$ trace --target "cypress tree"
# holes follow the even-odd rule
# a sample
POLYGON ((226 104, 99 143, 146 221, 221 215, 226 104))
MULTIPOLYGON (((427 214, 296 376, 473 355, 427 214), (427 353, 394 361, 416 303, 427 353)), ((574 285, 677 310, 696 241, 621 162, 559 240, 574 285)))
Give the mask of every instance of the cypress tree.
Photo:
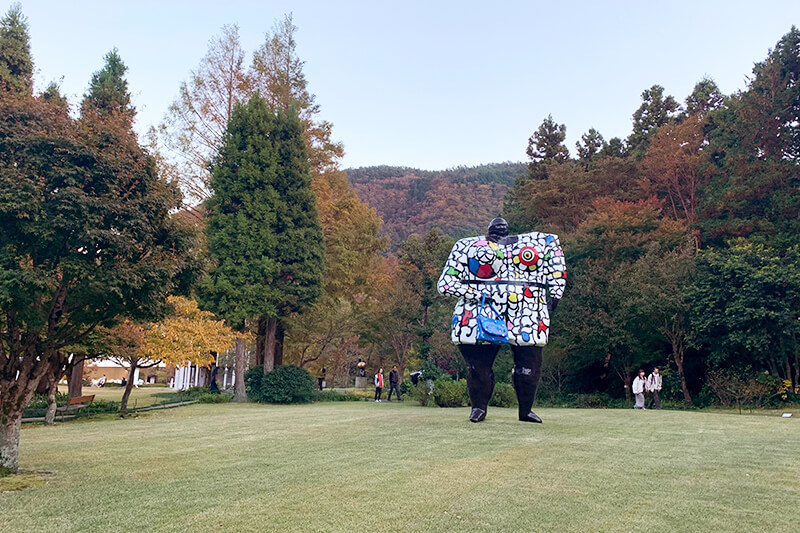
POLYGON ((23 14, 19 2, 11 6, 6 14, 0 21, 0 88, 13 93, 28 95, 32 93, 33 62, 31 56, 27 20, 23 14))
POLYGON ((276 331, 285 317, 313 303, 320 294, 324 259, 322 231, 316 209, 302 127, 295 110, 276 115, 257 93, 245 104, 237 105, 229 122, 224 142, 211 168, 212 197, 206 202, 208 247, 215 264, 200 288, 204 304, 226 319, 234 327, 242 329, 248 319, 258 319, 259 330, 258 349, 266 373, 274 367, 276 331))

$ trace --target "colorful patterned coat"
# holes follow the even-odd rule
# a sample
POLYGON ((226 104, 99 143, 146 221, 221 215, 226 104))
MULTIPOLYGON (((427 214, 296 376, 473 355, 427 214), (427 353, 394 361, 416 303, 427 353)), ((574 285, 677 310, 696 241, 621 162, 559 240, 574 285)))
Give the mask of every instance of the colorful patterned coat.
POLYGON ((488 305, 489 300, 507 322, 510 344, 544 346, 548 341, 550 321, 546 298, 561 298, 566 284, 566 272, 564 256, 556 235, 533 232, 504 238, 497 244, 482 236, 460 239, 454 246, 438 282, 439 293, 460 298, 453 314, 451 338, 454 344, 477 344, 477 319, 482 293, 487 294, 483 315, 494 316, 488 305))

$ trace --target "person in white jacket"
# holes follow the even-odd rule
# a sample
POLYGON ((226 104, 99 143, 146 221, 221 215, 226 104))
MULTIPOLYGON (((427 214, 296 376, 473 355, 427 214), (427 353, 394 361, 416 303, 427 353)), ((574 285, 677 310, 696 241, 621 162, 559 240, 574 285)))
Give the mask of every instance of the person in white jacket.
POLYGON ((654 367, 653 371, 649 377, 648 376, 647 387, 648 391, 651 392, 652 397, 650 405, 650 408, 661 409, 659 395, 662 388, 662 378, 658 367, 654 367))
POLYGON ((645 392, 647 388, 647 381, 644 369, 638 371, 639 372, 638 376, 633 380, 632 391, 635 396, 635 409, 645 409, 645 392))

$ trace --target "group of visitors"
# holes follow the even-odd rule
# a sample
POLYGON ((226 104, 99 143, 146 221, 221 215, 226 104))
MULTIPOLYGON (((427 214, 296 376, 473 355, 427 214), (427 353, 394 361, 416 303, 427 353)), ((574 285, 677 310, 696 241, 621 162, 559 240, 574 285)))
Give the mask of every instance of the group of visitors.
POLYGON ((646 409, 645 404, 645 396, 648 392, 651 396, 650 408, 661 409, 659 394, 662 388, 662 376, 660 375, 659 368, 655 367, 650 375, 646 377, 645 371, 640 369, 637 377, 633 380, 632 391, 635 397, 634 409, 646 409))
MULTIPOLYGON (((395 364, 389 374, 389 382, 390 388, 387 400, 390 402, 393 390, 398 401, 403 401, 400 394, 399 387, 399 375, 397 366, 395 364)), ((374 377, 374 384, 376 388, 374 402, 382 402, 381 398, 384 385, 383 368, 380 368, 374 377)))

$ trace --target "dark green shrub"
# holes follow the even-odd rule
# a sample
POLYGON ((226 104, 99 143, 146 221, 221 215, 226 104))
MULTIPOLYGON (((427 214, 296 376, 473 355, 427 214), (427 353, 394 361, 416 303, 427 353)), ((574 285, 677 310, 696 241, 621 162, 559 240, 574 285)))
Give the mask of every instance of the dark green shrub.
POLYGON ((183 391, 183 395, 187 395, 191 398, 196 398, 204 394, 210 393, 210 388, 207 386, 193 386, 183 391))
MULTIPOLYGON (((27 406, 27 409, 46 409, 48 401, 47 399, 47 395, 43 394, 35 394, 27 406)), ((68 395, 66 393, 58 392, 55 394, 56 404, 60 406, 66 404, 68 399, 68 395)))
POLYGON ((423 363, 421 370, 422 372, 422 377, 426 380, 436 380, 440 378, 443 374, 442 369, 434 362, 430 360, 426 359, 423 363))
POLYGON ((413 390, 414 386, 410 379, 403 379, 399 385, 399 389, 402 395, 410 394, 413 390))
POLYGON ((518 403, 515 391, 512 385, 505 383, 496 383, 494 390, 489 402, 489 406, 502 407, 516 407, 518 403))
POLYGON ((260 401, 261 390, 264 374, 262 366, 257 366, 248 369, 245 373, 244 379, 246 392, 247 396, 250 401, 260 401))
POLYGON ((611 398, 607 393, 599 393, 582 394, 577 395, 576 406, 580 408, 607 408, 611 402, 611 398))
POLYGON ((248 398, 252 401, 263 403, 273 403, 282 404, 305 403, 312 401, 314 386, 314 380, 310 373, 304 369, 290 365, 276 367, 273 371, 259 377, 256 373, 264 371, 260 368, 255 368, 248 371, 245 376, 245 382, 248 398))
POLYGON ((198 395, 196 399, 198 403, 227 403, 232 400, 232 396, 215 393, 205 393, 205 394, 198 395))
POLYGON ((433 393, 434 384, 425 380, 420 380, 417 385, 413 386, 410 393, 412 399, 418 402, 422 407, 428 406, 433 393))
POLYGON ((361 401, 365 398, 354 394, 340 393, 333 391, 323 391, 313 390, 312 401, 317 402, 353 401, 361 401))
MULTIPOLYGON (((120 402, 99 399, 95 399, 92 404, 81 410, 81 414, 92 414, 115 413, 119 411, 120 402)), ((134 407, 135 402, 131 400, 128 405, 130 410, 134 407)))
POLYGON ((466 380, 453 381, 450 377, 437 379, 434 383, 434 399, 437 405, 441 407, 461 407, 466 406, 468 399, 466 380))

